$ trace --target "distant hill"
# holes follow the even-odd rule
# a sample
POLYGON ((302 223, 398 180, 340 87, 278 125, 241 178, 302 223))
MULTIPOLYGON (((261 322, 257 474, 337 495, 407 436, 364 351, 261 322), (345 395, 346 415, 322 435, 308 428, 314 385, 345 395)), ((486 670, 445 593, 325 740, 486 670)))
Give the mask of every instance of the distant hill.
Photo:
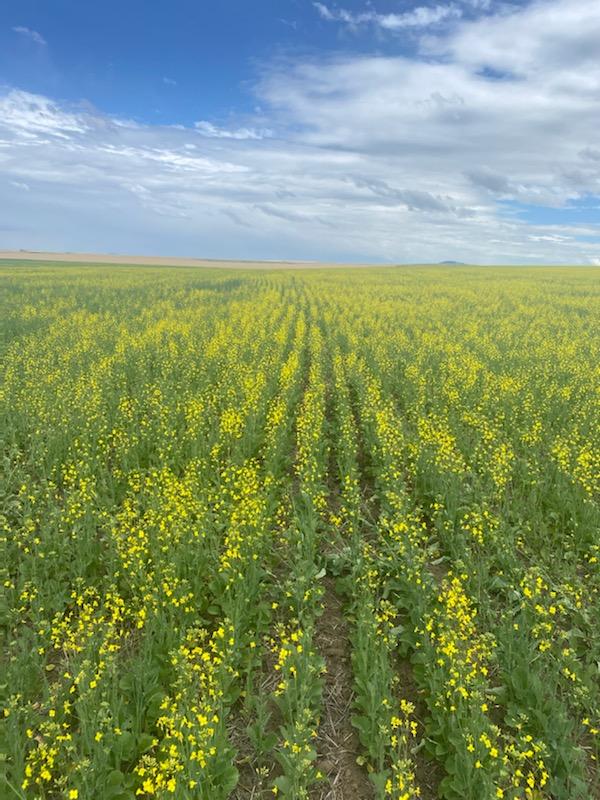
POLYGON ((445 260, 438 263, 441 265, 465 265, 465 262, 458 261, 452 260, 445 260))

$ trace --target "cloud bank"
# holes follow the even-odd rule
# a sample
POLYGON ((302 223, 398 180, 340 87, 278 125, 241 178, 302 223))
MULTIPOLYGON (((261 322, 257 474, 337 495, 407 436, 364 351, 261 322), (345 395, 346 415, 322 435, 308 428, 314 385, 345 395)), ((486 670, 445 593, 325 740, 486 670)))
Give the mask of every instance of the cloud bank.
MULTIPOLYGON (((339 54, 323 57, 281 59, 264 67, 254 89, 262 113, 227 127, 202 119, 192 128, 134 123, 8 88, 0 98, 0 202, 5 210, 0 246, 208 256, 427 262, 448 259, 485 263, 598 263, 600 256, 600 148, 598 144, 600 81, 600 4, 595 0, 545 0, 522 7, 507 7, 474 20, 457 20, 444 31, 424 23, 388 26, 393 37, 403 25, 420 30, 417 57, 339 54)), ((320 16, 340 21, 342 12, 317 3, 320 16)), ((419 7, 397 17, 421 14, 419 7)))

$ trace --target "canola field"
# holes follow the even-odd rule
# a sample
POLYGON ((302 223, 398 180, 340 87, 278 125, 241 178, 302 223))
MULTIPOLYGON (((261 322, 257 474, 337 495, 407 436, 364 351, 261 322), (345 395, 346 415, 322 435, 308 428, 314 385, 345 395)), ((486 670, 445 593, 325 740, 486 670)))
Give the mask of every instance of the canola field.
POLYGON ((600 797, 600 272, 590 268, 410 268, 244 272, 194 269, 6 264, 0 267, 0 561, 2 649, 0 668, 0 798, 88 800, 271 798, 368 798, 472 800, 587 800, 600 797))

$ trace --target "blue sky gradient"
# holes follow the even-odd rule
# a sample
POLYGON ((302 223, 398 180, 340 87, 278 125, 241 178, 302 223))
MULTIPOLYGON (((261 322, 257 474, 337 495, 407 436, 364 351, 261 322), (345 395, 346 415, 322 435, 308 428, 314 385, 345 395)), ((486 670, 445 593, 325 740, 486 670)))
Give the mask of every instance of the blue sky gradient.
POLYGON ((490 263, 600 263, 600 114, 597 99, 600 94, 600 4, 595 0, 536 0, 532 2, 369 0, 309 3, 302 0, 202 3, 197 0, 147 1, 4 0, 0 12, 0 202, 6 211, 0 226, 0 247, 222 257, 324 259, 396 263, 452 259, 490 263))
MULTIPOLYGON (((105 112, 152 123, 192 124, 198 115, 222 117, 253 107, 253 100, 245 89, 254 61, 273 57, 278 51, 297 46, 299 37, 296 29, 285 23, 287 12, 292 23, 300 5, 292 0, 273 0, 256 4, 241 2, 202 3, 197 0, 177 0, 162 2, 104 0, 100 3, 65 0, 5 0, 1 13, 4 24, 0 30, 0 73, 4 81, 35 93, 55 95, 74 102, 84 98, 105 112), (28 37, 15 35, 14 30, 18 25, 42 32, 48 47, 40 48, 28 37)), ((310 4, 300 4, 315 24, 303 36, 308 45, 320 32, 327 41, 333 32, 320 24, 310 4)), ((327 46, 315 39, 314 47, 327 46)))

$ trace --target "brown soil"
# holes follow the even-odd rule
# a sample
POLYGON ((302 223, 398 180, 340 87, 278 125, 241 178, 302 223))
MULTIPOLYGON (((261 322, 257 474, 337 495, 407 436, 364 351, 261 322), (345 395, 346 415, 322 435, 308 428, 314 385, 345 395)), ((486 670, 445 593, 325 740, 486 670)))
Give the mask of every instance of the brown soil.
POLYGON ((441 587, 444 580, 447 576, 450 570, 450 566, 449 561, 443 561, 438 563, 427 563, 426 568, 434 579, 437 585, 441 587))
POLYGON ((318 756, 317 767, 326 777, 325 783, 318 784, 311 792, 311 800, 367 800, 374 797, 374 791, 364 769, 355 761, 362 753, 357 733, 351 723, 353 696, 352 684, 351 649, 348 634, 348 624, 343 613, 341 601, 335 590, 334 579, 328 575, 323 581, 324 592, 323 601, 325 610, 317 622, 315 642, 325 661, 327 670, 323 695, 323 713, 317 743, 318 756))

